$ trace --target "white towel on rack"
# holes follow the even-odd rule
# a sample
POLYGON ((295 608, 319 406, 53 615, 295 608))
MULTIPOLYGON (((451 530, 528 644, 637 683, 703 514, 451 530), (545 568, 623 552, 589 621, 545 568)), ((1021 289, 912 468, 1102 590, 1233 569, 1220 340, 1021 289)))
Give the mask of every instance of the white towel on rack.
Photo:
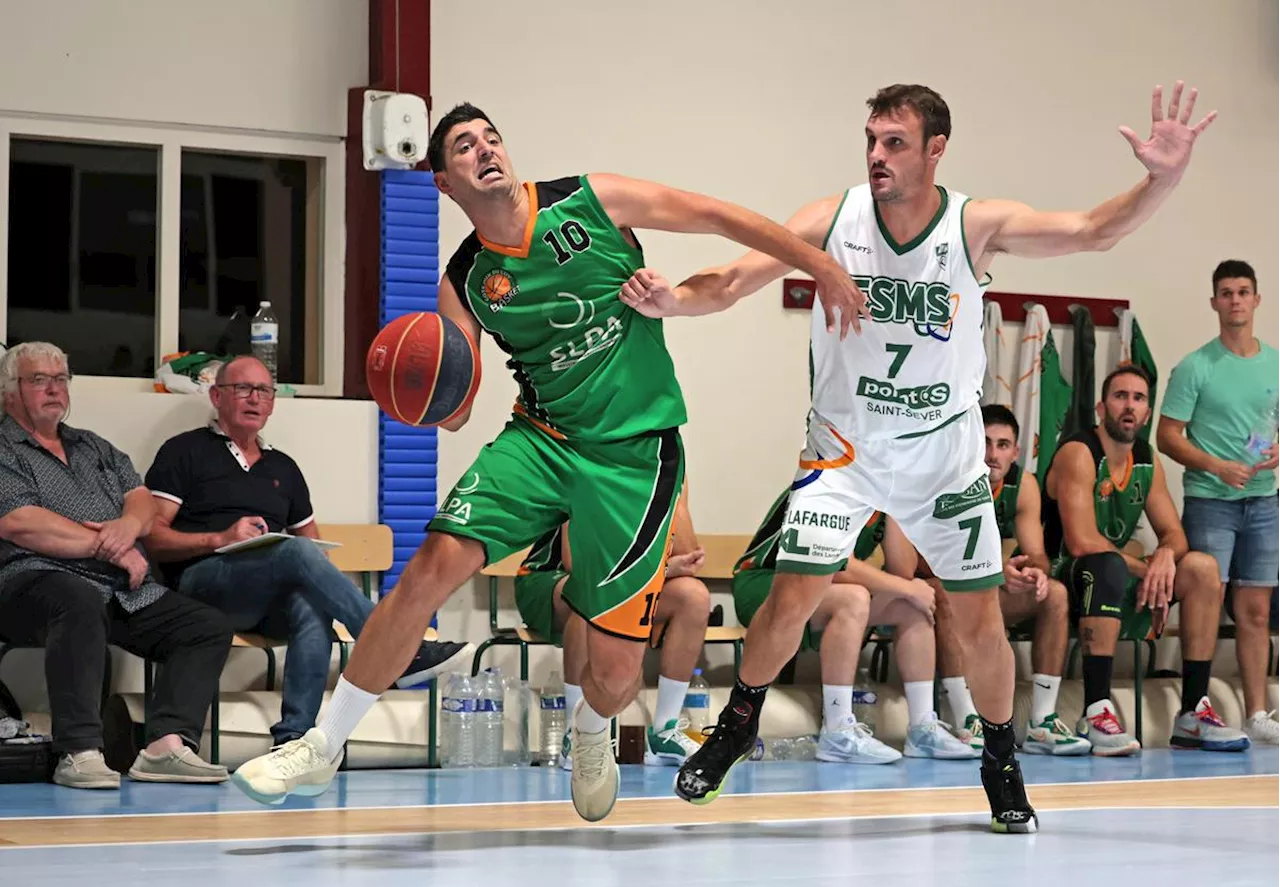
POLYGON ((1050 323, 1047 311, 1042 305, 1034 304, 1028 308, 1018 353, 1013 392, 1013 411, 1020 427, 1019 437, 1020 459, 1024 471, 1035 474, 1037 467, 1037 449, 1035 441, 1040 425, 1041 354, 1046 337, 1050 332, 1050 323))
POLYGON ((1012 405, 1012 388, 1006 377, 1008 348, 1007 337, 1003 328, 1003 319, 1001 305, 994 300, 987 300, 985 305, 983 335, 987 364, 981 401, 982 405, 995 404, 1012 405))

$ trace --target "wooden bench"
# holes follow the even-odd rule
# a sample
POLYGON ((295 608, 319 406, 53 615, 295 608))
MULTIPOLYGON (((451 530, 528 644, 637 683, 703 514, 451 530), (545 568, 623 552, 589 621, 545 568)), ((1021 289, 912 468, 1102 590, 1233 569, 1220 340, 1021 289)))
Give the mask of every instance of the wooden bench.
MULTIPOLYGON (((528 681, 528 651, 530 646, 551 644, 550 640, 529 629, 527 625, 503 626, 499 624, 499 595, 501 579, 515 579, 520 565, 527 555, 528 549, 524 549, 484 568, 481 573, 488 578, 490 637, 480 644, 473 659, 472 674, 478 674, 484 653, 492 646, 518 646, 520 655, 520 678, 528 681)), ((746 549, 751 537, 742 535, 699 534, 698 539, 705 552, 705 559, 697 578, 705 580, 732 580, 734 564, 746 549)), ((738 626, 708 626, 703 639, 705 644, 732 644, 736 667, 740 663, 743 641, 747 630, 738 626)))

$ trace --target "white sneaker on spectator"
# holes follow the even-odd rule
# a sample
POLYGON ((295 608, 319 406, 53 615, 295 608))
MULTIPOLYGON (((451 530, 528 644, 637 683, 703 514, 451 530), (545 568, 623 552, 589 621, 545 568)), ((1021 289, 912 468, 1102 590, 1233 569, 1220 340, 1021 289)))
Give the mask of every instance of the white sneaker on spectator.
POLYGON ((1096 756, 1125 756, 1139 753, 1142 747, 1135 737, 1125 732, 1115 715, 1114 706, 1110 699, 1103 699, 1090 704, 1077 725, 1077 733, 1087 739, 1092 747, 1092 754, 1096 756))
POLYGON ((933 714, 932 719, 909 727, 904 747, 903 754, 908 757, 954 760, 979 758, 982 754, 981 747, 976 748, 962 741, 954 735, 949 725, 939 720, 933 714))
POLYGON ((1280 726, 1276 719, 1276 712, 1269 713, 1262 711, 1257 711, 1246 722, 1244 726, 1244 732, 1255 744, 1274 745, 1280 744, 1280 726))
POLYGON ((815 756, 817 760, 828 762, 863 764, 888 764, 901 759, 902 754, 874 737, 871 728, 859 722, 852 716, 846 716, 839 724, 833 725, 833 729, 821 731, 815 756))
POLYGON ((1170 744, 1174 748, 1227 752, 1235 752, 1247 750, 1251 744, 1249 737, 1243 732, 1227 726, 1215 712, 1207 696, 1199 701, 1195 710, 1181 713, 1175 719, 1170 744))

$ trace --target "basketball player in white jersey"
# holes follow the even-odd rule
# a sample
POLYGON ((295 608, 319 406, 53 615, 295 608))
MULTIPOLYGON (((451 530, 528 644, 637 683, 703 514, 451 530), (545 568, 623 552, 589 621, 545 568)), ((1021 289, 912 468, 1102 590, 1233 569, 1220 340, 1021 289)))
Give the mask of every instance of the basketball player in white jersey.
MULTIPOLYGON (((1145 141, 1128 128, 1120 128, 1147 173, 1138 185, 1086 212, 1039 212, 1013 201, 972 199, 934 183, 951 132, 949 108, 936 92, 920 85, 897 85, 880 90, 868 103, 871 113, 866 126, 868 183, 803 207, 788 223, 791 230, 836 258, 868 297, 872 321, 860 335, 840 340, 815 304, 811 334, 812 400, 806 442, 792 491, 771 594, 751 623, 736 686, 710 737, 678 772, 676 794, 696 804, 717 798, 729 769, 752 750, 766 688, 798 648, 804 627, 872 512, 879 509, 896 520, 951 593, 968 682, 983 722, 985 746, 981 771, 996 832, 1035 832, 1038 824, 1015 761, 1012 719, 1014 664, 996 595, 1003 578, 1001 544, 988 481, 979 401, 985 367, 982 333, 984 279, 995 256, 1049 257, 1110 248, 1149 218, 1177 185, 1190 159, 1193 144, 1215 115, 1189 126, 1197 91, 1191 90, 1184 106, 1182 82, 1177 83, 1166 116, 1160 86, 1152 94, 1152 135, 1145 141)), ((698 273, 673 290, 655 273, 642 269, 623 288, 621 299, 646 316, 700 315, 722 310, 790 270, 769 256, 753 251, 732 264, 698 273)))

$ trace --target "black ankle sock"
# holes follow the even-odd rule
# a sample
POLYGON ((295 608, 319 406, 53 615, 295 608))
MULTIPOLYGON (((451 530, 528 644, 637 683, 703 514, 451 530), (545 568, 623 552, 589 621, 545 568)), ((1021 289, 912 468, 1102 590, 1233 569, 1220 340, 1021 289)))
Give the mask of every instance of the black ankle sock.
POLYGON ((1181 713, 1195 710, 1200 700, 1207 695, 1211 665, 1211 661, 1190 661, 1184 660, 1182 675, 1182 692, 1181 713))
POLYGON ((983 730, 984 742, 984 755, 995 760, 1006 760, 1013 757, 1015 746, 1015 736, 1012 719, 1002 724, 995 724, 984 718, 980 718, 983 730))
POLYGON ((1086 708, 1095 702, 1109 698, 1110 694, 1114 660, 1112 656, 1099 656, 1083 655, 1082 660, 1082 674, 1084 690, 1084 704, 1086 708))
POLYGON ((749 687, 738 678, 733 688, 724 715, 733 723, 740 725, 754 725, 758 724, 760 710, 769 686, 749 687))

